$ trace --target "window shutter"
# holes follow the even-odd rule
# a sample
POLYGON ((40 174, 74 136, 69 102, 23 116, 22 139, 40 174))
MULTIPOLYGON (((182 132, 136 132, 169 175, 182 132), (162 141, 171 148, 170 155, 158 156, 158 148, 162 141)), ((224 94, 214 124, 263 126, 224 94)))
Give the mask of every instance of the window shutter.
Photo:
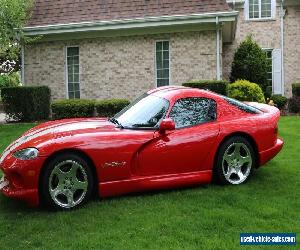
POLYGON ((282 76, 281 57, 281 49, 274 49, 272 52, 272 63, 273 73, 272 71, 273 93, 276 94, 281 94, 283 93, 282 88, 282 76))
POLYGON ((245 0, 244 6, 244 10, 245 20, 249 20, 249 0, 245 0))
POLYGON ((271 8, 272 18, 276 18, 276 0, 271 0, 271 8))

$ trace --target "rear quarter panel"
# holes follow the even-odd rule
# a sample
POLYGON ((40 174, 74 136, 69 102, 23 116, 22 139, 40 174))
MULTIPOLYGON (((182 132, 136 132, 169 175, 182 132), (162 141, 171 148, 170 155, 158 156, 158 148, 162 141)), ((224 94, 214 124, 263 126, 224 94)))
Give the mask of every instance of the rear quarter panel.
POLYGON ((257 104, 256 106, 264 111, 260 114, 253 114, 247 113, 226 102, 227 101, 220 101, 219 104, 219 112, 220 132, 218 140, 218 145, 220 145, 225 138, 231 135, 240 133, 242 134, 246 134, 252 138, 259 153, 272 148, 275 144, 277 139, 277 135, 275 132, 280 114, 278 109, 265 104, 257 104))
POLYGON ((247 103, 250 105, 255 106, 261 110, 263 111, 263 113, 259 115, 257 115, 255 120, 257 129, 257 138, 260 142, 259 147, 260 151, 264 151, 269 149, 269 148, 273 147, 276 142, 278 136, 276 132, 275 132, 278 125, 278 123, 280 116, 280 111, 276 107, 265 104, 255 103, 247 103))

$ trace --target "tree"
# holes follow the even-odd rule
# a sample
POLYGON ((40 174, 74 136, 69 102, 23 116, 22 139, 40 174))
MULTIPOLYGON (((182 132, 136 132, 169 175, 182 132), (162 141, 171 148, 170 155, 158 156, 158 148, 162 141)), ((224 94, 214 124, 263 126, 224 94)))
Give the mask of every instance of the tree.
POLYGON ((0 73, 7 73, 14 70, 18 71, 19 67, 21 45, 32 40, 26 37, 23 31, 23 28, 28 18, 34 2, 33 0, 0 0, 0 73))
POLYGON ((241 79, 247 80, 254 83, 258 83, 265 93, 268 82, 267 74, 268 70, 268 62, 267 57, 265 53, 257 43, 253 40, 251 36, 248 36, 240 45, 238 49, 237 49, 235 53, 234 58, 232 65, 231 76, 230 78, 231 82, 241 79))
POLYGON ((0 91, 1 93, 1 89, 5 87, 15 87, 20 85, 20 76, 18 72, 11 72, 13 73, 5 74, 0 75, 0 91))

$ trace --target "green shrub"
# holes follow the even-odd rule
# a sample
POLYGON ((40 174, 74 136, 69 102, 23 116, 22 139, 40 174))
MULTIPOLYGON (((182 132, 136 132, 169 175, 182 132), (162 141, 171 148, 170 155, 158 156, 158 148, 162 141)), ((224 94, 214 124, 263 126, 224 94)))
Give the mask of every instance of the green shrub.
POLYGON ((277 107, 279 110, 280 108, 280 110, 284 108, 288 100, 285 96, 279 95, 273 95, 270 97, 270 101, 271 99, 277 107))
POLYGON ((265 100, 264 95, 262 90, 257 84, 249 82, 250 81, 244 80, 240 80, 228 85, 227 90, 228 96, 235 99, 242 101, 252 101, 256 102, 265 103, 265 100))
POLYGON ((293 84, 292 85, 292 90, 293 96, 295 96, 300 97, 300 83, 295 83, 293 84))
POLYGON ((211 91, 215 92, 219 94, 226 95, 226 90, 227 86, 229 83, 228 81, 220 80, 194 80, 196 81, 192 81, 184 83, 183 82, 183 86, 188 87, 203 89, 207 89, 211 91))
POLYGON ((103 117, 111 117, 113 116, 120 111, 130 103, 127 99, 107 99, 109 100, 105 100, 97 101, 95 105, 97 110, 98 116, 103 117))
POLYGON ((267 74, 269 67, 269 62, 267 58, 266 54, 257 43, 253 40, 251 36, 248 36, 240 45, 236 51, 234 55, 234 59, 232 65, 231 75, 230 78, 231 82, 241 79, 244 79, 256 83, 265 91, 268 84, 268 78, 267 74))
POLYGON ((79 99, 67 99, 65 100, 60 100, 56 101, 51 104, 52 114, 53 119, 76 118, 83 117, 93 117, 94 115, 95 100, 79 99))
POLYGON ((299 113, 300 111, 300 98, 299 96, 295 96, 295 97, 290 98, 288 102, 288 106, 289 112, 294 113, 299 113))
POLYGON ((4 74, 0 75, 0 90, 5 87, 15 87, 20 86, 20 77, 18 73, 16 72, 15 72, 8 74, 4 74))
MULTIPOLYGON (((0 95, 1 93, 1 89, 5 87, 15 87, 20 86, 20 77, 18 73, 16 72, 12 72, 14 73, 6 74, 0 74, 0 95)), ((0 102, 1 100, 1 94, 0 96, 0 102)))
POLYGON ((1 95, 5 112, 9 119, 25 122, 41 120, 49 118, 50 108, 50 89, 45 86, 32 86, 28 87, 14 87, 2 88, 1 95))
POLYGON ((80 99, 70 99, 66 100, 60 100, 56 101, 51 104, 52 114, 54 119, 74 118, 83 117, 94 117, 95 107, 99 116, 106 117, 111 117, 122 109, 129 104, 129 101, 125 99, 115 99, 96 101, 92 100, 80 99))

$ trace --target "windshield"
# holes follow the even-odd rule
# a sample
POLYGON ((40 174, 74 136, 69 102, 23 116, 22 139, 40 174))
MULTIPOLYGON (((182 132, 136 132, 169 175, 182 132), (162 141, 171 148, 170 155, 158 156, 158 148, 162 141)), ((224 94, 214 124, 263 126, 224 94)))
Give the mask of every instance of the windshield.
POLYGON ((120 124, 124 127, 135 128, 153 128, 157 127, 160 122, 164 117, 167 110, 169 106, 169 102, 165 99, 151 95, 144 94, 132 103, 117 114, 114 117, 118 122, 120 124))

